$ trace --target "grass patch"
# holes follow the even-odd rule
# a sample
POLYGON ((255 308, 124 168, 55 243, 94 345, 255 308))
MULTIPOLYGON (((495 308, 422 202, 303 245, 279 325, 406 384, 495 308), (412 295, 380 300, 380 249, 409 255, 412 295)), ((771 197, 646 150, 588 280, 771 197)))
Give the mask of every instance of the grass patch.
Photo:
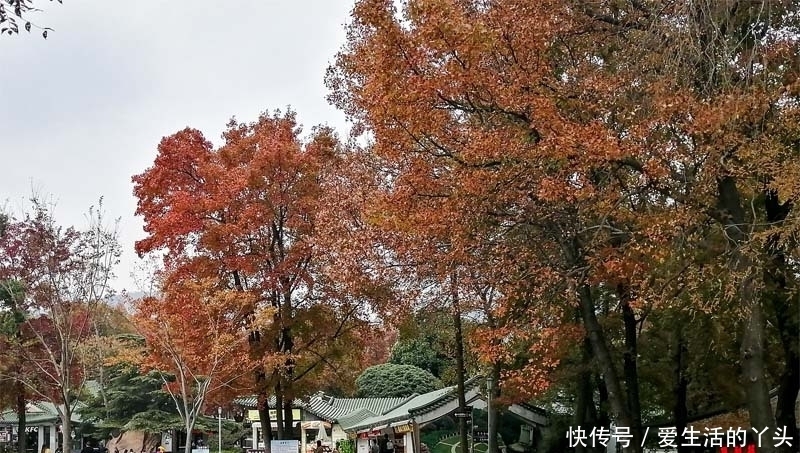
MULTIPOLYGON (((439 442, 431 449, 431 453, 452 453, 452 445, 453 445, 459 442, 458 436, 451 436, 443 439, 439 442)), ((457 447, 457 452, 460 451, 457 447)))
POLYGON ((486 453, 488 450, 488 444, 480 443, 478 443, 473 446, 473 452, 476 453, 486 453))

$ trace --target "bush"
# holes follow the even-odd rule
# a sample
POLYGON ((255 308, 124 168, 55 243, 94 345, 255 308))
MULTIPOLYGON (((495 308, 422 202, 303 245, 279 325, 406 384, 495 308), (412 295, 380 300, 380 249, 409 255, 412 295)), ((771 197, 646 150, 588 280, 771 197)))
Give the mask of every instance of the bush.
POLYGON ((356 379, 357 390, 357 397, 406 397, 416 393, 422 394, 442 388, 442 382, 429 372, 415 366, 386 363, 368 368, 356 379))

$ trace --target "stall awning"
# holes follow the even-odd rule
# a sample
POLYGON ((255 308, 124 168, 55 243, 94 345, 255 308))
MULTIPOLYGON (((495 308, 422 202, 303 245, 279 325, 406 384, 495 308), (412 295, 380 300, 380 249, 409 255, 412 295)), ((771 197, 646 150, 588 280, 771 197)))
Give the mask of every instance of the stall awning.
POLYGON ((318 421, 308 421, 302 422, 301 427, 304 429, 329 429, 333 426, 330 423, 323 421, 316 420, 318 421))

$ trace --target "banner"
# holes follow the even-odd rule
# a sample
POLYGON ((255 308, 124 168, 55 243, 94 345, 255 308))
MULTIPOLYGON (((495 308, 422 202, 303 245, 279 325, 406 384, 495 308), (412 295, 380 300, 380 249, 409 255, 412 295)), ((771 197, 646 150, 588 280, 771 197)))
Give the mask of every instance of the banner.
MULTIPOLYGON (((251 421, 260 421, 259 413, 258 410, 248 410, 247 418, 251 421)), ((301 409, 292 409, 293 420, 296 422, 301 420, 301 409)), ((269 409, 269 416, 272 423, 275 423, 277 418, 277 410, 273 409, 269 409)))

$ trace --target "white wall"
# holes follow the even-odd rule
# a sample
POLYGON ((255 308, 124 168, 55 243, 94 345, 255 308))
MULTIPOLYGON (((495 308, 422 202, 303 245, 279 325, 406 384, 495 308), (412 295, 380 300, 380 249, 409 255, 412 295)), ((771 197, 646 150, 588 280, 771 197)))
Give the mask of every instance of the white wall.
POLYGON ((335 442, 348 439, 346 433, 339 424, 335 424, 332 426, 331 439, 335 446, 335 442))

